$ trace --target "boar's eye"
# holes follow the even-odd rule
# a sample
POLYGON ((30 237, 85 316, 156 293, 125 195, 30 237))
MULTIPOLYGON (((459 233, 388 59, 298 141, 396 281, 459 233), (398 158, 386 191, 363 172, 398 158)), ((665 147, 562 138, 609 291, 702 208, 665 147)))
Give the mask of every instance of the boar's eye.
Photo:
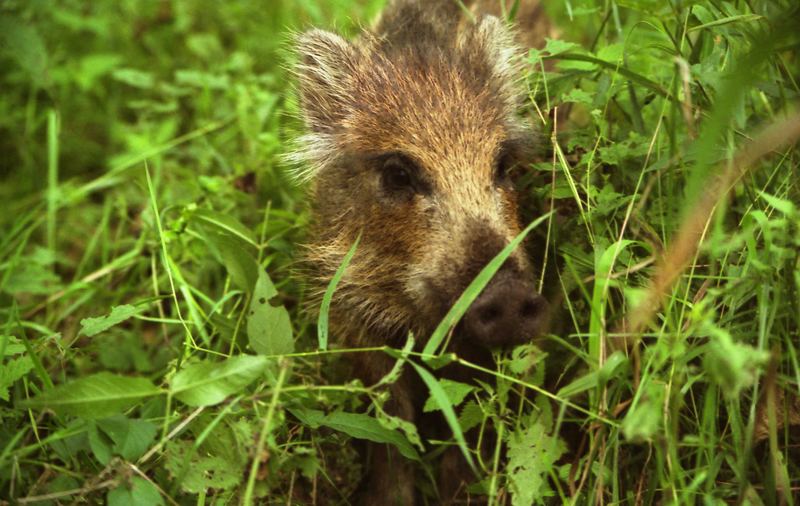
POLYGON ((407 158, 401 155, 394 154, 384 158, 381 167, 381 182, 383 187, 388 191, 397 192, 401 191, 412 192, 416 190, 416 186, 415 175, 417 171, 413 162, 407 158))
POLYGON ((502 149, 498 155, 495 162, 494 175, 495 182, 499 184, 506 183, 509 179, 509 174, 516 164, 515 158, 510 151, 506 149, 502 149))

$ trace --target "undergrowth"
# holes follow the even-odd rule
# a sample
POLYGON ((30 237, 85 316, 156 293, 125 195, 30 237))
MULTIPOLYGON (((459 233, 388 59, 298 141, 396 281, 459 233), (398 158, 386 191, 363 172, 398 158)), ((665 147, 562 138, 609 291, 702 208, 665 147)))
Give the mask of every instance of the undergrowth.
MULTIPOLYGON (((557 307, 559 323, 543 341, 497 356, 493 382, 470 385, 436 379, 433 369, 457 358, 438 348, 453 321, 446 320, 431 346, 385 351, 398 358, 397 368, 378 385, 363 385, 348 378, 341 357, 365 351, 338 348, 323 316, 318 320, 305 311, 303 283, 295 267, 308 218, 304 188, 291 181, 281 157, 300 130, 288 75, 290 33, 314 26, 353 32, 380 12, 381 1, 149 2, 9 1, 0 4, 0 314, 0 504, 347 504, 363 473, 356 439, 392 444, 431 476, 432 458, 447 445, 459 445, 478 473, 471 493, 494 504, 573 503, 794 504, 800 491, 800 296, 800 152, 797 148, 799 9, 793 0, 677 1, 563 0, 545 4, 563 36, 528 54, 530 101, 524 113, 541 128, 544 159, 522 171, 519 183, 536 226, 531 237, 541 245, 540 285, 557 307), (421 374, 432 394, 425 409, 443 412, 454 434, 450 441, 421 441, 414 427, 383 412, 387 391, 402 367, 421 374), (462 433, 490 429, 500 437, 492 459, 475 452, 462 433)), ((433 483, 419 483, 430 504, 436 504, 433 483)))

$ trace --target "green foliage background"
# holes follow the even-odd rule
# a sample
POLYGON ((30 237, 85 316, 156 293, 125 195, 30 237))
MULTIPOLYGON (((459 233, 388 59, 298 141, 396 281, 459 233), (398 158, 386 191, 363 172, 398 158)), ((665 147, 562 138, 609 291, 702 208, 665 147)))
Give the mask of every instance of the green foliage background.
MULTIPOLYGON (((346 504, 363 472, 352 438, 393 444, 424 471, 446 444, 459 444, 479 471, 472 492, 494 504, 575 503, 794 503, 800 487, 800 368, 797 348, 800 335, 800 153, 795 146, 767 154, 708 217, 701 247, 631 354, 612 350, 624 335, 623 318, 640 299, 655 264, 696 201, 742 145, 798 105, 799 6, 792 0, 670 1, 559 0, 545 3, 563 37, 530 54, 528 117, 545 131, 542 161, 521 171, 520 185, 534 217, 555 210, 533 233, 548 254, 540 262, 543 288, 559 301, 562 324, 545 342, 497 357, 496 382, 477 386, 437 380, 427 372, 439 362, 407 349, 393 351, 398 368, 379 385, 360 385, 342 372, 341 355, 359 350, 319 350, 317 333, 328 329, 301 309, 306 296, 295 268, 308 218, 303 188, 292 182, 280 157, 300 128, 288 73, 291 32, 315 26, 353 33, 379 13, 382 1, 322 0, 253 2, 8 0, 0 4, 0 440, 0 503, 217 504, 346 504), (383 412, 387 386, 404 366, 422 374, 432 393, 425 409, 449 414, 454 440, 423 445, 414 427, 383 412), (463 431, 490 427, 500 435, 498 450, 489 461, 464 442, 463 431), (570 120, 550 138, 554 107, 570 120)), ((433 484, 418 485, 435 505, 433 484)))

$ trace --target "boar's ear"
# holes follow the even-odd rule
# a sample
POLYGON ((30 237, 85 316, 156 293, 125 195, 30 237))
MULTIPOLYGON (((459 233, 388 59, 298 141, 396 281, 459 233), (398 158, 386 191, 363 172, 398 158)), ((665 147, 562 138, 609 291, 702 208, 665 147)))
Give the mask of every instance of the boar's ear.
POLYGON ((331 133, 336 130, 344 116, 349 95, 348 80, 355 70, 356 58, 355 48, 348 41, 333 33, 315 29, 301 34, 296 40, 296 44, 299 61, 295 69, 297 75, 301 105, 307 127, 314 133, 331 133))
POLYGON ((462 35, 459 44, 476 58, 481 58, 488 68, 493 86, 508 105, 515 108, 523 96, 524 91, 521 86, 522 56, 523 52, 517 44, 514 31, 496 16, 486 15, 479 20, 472 30, 462 35))

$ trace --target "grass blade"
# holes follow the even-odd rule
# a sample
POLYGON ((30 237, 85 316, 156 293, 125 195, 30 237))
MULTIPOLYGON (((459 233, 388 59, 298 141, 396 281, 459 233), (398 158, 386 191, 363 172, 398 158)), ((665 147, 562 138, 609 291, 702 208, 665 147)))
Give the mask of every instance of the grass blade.
POLYGON ((441 409, 457 443, 471 469, 477 474, 478 472, 469 450, 459 422, 454 410, 446 393, 438 381, 428 370, 412 361, 407 361, 412 365, 428 388, 432 398, 434 399, 441 409))
POLYGON ((329 333, 329 314, 332 297, 339 282, 343 276, 345 270, 354 256, 355 252, 360 241, 360 235, 359 235, 344 258, 326 289, 320 309, 317 326, 318 332, 318 341, 320 350, 327 350, 329 333))

